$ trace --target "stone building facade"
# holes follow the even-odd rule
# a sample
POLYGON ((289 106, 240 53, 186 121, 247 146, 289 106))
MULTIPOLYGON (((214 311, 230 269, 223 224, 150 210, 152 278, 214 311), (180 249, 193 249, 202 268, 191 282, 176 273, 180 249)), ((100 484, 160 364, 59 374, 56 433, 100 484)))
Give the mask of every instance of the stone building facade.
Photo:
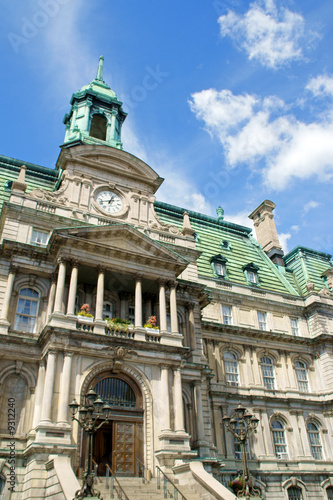
POLYGON ((45 493, 51 484, 59 498, 67 498, 60 463, 67 465, 74 475, 81 475, 86 459, 86 438, 70 416, 68 405, 74 397, 79 402, 91 386, 113 407, 112 418, 95 435, 94 458, 101 476, 109 464, 118 475, 136 475, 141 462, 154 474, 156 464, 173 474, 181 473, 186 464, 201 462, 212 478, 212 488, 222 482, 225 498, 230 498, 227 485, 241 467, 240 446, 226 433, 221 419, 241 403, 260 419, 257 433, 252 436, 248 448, 250 468, 265 499, 333 499, 333 272, 331 255, 299 246, 284 257, 273 218, 274 203, 266 199, 250 216, 256 226, 257 242, 248 228, 225 221, 220 207, 215 218, 157 201, 154 195, 163 181, 150 166, 122 149, 121 128, 126 116, 116 95, 103 80, 103 62, 101 58, 96 79, 72 96, 70 113, 65 116, 66 135, 55 170, 1 156, 0 337, 1 458, 0 475, 3 498, 57 498, 45 493), (16 493, 9 492, 10 448, 14 438, 16 457, 16 493), (8 431, 8 403, 15 399, 15 434, 8 431), (88 304, 92 317, 77 314, 83 304, 88 304), (158 329, 146 324, 155 316, 158 329))

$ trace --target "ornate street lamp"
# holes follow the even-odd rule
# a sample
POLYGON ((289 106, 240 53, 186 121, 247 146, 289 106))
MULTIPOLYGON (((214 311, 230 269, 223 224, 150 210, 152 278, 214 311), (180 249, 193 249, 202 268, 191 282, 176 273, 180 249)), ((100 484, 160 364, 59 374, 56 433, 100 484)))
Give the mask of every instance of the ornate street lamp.
POLYGON ((246 444, 247 440, 252 433, 255 433, 259 422, 259 419, 246 410, 240 403, 231 416, 226 416, 222 418, 226 430, 232 433, 235 438, 240 442, 243 469, 242 480, 242 488, 237 493, 237 497, 244 497, 248 498, 253 497, 261 498, 259 490, 253 486, 254 482, 250 474, 246 449, 246 444))
POLYGON ((75 399, 69 404, 72 414, 72 420, 77 421, 80 426, 88 435, 88 459, 87 468, 84 474, 84 480, 81 490, 76 491, 75 498, 77 500, 81 500, 87 497, 95 497, 100 498, 100 493, 93 489, 94 480, 94 476, 92 464, 93 446, 93 435, 104 423, 108 422, 111 414, 112 408, 101 399, 92 388, 91 388, 84 397, 84 403, 81 407, 75 399), (78 411, 78 418, 75 416, 78 411))

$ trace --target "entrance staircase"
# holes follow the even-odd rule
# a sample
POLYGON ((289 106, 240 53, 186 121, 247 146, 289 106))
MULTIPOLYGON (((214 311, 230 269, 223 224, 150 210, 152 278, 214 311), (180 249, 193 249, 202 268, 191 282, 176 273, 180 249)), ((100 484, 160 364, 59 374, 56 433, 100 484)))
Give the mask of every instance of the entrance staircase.
MULTIPOLYGON (((175 491, 172 485, 168 483, 166 497, 164 494, 163 485, 163 481, 161 481, 160 489, 157 488, 157 478, 152 478, 149 482, 143 483, 141 478, 133 477, 121 477, 117 476, 118 481, 129 500, 161 500, 165 498, 177 500, 204 500, 211 497, 209 496, 202 495, 198 493, 191 487, 177 484, 177 489, 180 491, 175 491)), ((95 488, 100 491, 103 500, 108 500, 112 498, 116 500, 120 499, 125 500, 124 495, 118 497, 118 492, 115 490, 111 498, 110 481, 109 482, 109 488, 106 488, 106 477, 97 477, 96 480, 95 488)))

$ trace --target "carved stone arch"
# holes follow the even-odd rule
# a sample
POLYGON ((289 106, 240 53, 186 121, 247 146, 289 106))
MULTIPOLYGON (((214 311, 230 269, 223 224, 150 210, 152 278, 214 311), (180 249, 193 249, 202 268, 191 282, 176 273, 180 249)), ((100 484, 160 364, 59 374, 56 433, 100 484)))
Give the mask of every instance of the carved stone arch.
MULTIPOLYGON (((149 453, 147 450, 147 443, 152 443, 154 438, 153 433, 153 399, 149 381, 145 375, 137 368, 128 364, 124 361, 121 365, 121 373, 126 374, 136 382, 142 393, 142 400, 144 412, 144 427, 145 443, 144 452, 147 462, 147 467, 153 471, 154 463, 153 447, 149 448, 149 453)), ((98 374, 108 370, 112 371, 113 365, 113 361, 97 361, 89 366, 82 375, 81 382, 79 390, 78 399, 89 390, 89 385, 98 374)))
POLYGON ((305 426, 306 426, 311 422, 316 423, 314 424, 318 425, 320 431, 324 431, 327 429, 326 425, 323 421, 318 415, 311 413, 305 418, 305 426))
POLYGON ((325 493, 326 497, 327 499, 328 497, 328 495, 326 490, 331 487, 332 489, 333 487, 333 476, 326 478, 321 484, 321 488, 322 487, 325 493))
POLYGON ((308 499, 307 492, 307 487, 305 483, 301 480, 298 478, 293 476, 284 482, 282 484, 282 488, 284 492, 285 498, 287 500, 289 500, 288 491, 289 487, 297 487, 301 489, 302 493, 302 498, 303 500, 307 500, 308 499))
POLYGON ((261 363, 261 358, 264 357, 268 357, 272 359, 275 367, 280 363, 280 358, 278 352, 274 350, 267 348, 262 348, 257 350, 257 354, 259 366, 261 363))
POLYGON ((292 353, 290 357, 293 366, 295 369, 295 362, 298 361, 303 362, 306 366, 307 369, 309 369, 312 364, 312 360, 311 356, 303 353, 292 353))
POLYGON ((21 375, 25 380, 27 384, 29 390, 36 387, 36 378, 34 374, 27 368, 23 366, 18 370, 16 366, 15 365, 11 365, 1 370, 0 375, 0 387, 2 386, 5 380, 8 376, 12 374, 21 375))
POLYGON ((223 357, 224 352, 232 352, 236 357, 238 361, 243 357, 244 357, 244 350, 240 346, 229 343, 230 344, 225 344, 220 347, 220 352, 222 359, 223 357))
POLYGON ((272 428, 271 425, 273 420, 280 420, 284 423, 285 427, 285 430, 289 430, 287 429, 290 428, 290 424, 288 418, 281 412, 274 412, 269 418, 269 424, 270 428, 272 428))
POLYGON ((21 289, 25 287, 35 289, 39 293, 40 299, 45 300, 48 296, 49 291, 49 287, 42 281, 38 279, 38 276, 34 275, 29 275, 21 274, 15 279, 14 283, 13 290, 18 294, 21 289))

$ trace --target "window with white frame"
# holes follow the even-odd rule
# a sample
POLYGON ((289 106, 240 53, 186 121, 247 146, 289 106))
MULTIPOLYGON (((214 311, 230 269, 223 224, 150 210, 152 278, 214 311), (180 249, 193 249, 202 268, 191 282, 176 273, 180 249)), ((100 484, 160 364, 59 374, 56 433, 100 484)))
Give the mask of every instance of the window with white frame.
POLYGON ((295 367, 296 375, 300 392, 309 392, 309 385, 307 373, 307 368, 305 364, 301 361, 295 361, 295 367))
POLYGON ((292 333, 294 336, 299 336, 299 328, 298 319, 296 318, 290 318, 291 327, 292 333))
POLYGON ((223 324, 228 325, 232 325, 232 307, 223 305, 222 308, 222 310, 223 324))
POLYGON ((14 329, 20 331, 29 332, 33 332, 34 330, 37 318, 39 299, 39 295, 37 291, 31 288, 27 287, 20 290, 18 300, 14 324, 14 329))
POLYGON ((333 500, 333 486, 329 486, 326 490, 327 498, 329 500, 333 500))
POLYGON ((47 244, 49 233, 47 232, 35 229, 33 229, 32 232, 30 242, 32 244, 40 246, 44 246, 47 244))
POLYGON ((258 318, 259 330, 267 330, 267 316, 265 312, 259 312, 258 310, 257 316, 258 314, 258 318))
POLYGON ((247 277, 249 282, 254 284, 257 283, 257 276, 255 272, 251 271, 247 271, 247 277))
POLYGON ((286 458, 288 457, 287 452, 287 445, 286 441, 284 423, 280 420, 273 420, 271 424, 275 453, 278 458, 286 458))
POLYGON ((257 285, 259 284, 259 280, 258 275, 259 267, 257 266, 252 262, 248 264, 247 264, 242 268, 245 274, 246 279, 249 284, 253 285, 257 285))
POLYGON ((288 500, 302 500, 303 498, 302 494, 302 490, 298 487, 293 486, 289 488, 288 489, 288 500))
POLYGON ((211 258, 210 261, 213 271, 215 277, 222 278, 226 278, 227 274, 226 266, 227 260, 227 259, 220 254, 218 254, 211 258))
POLYGON ((307 426, 307 430, 309 438, 311 448, 311 452, 314 459, 317 460, 322 460, 323 458, 322 446, 319 427, 316 423, 312 422, 309 422, 307 426))
POLYGON ((237 386, 239 385, 238 362, 237 358, 235 354, 229 351, 225 351, 223 355, 224 363, 225 375, 226 383, 229 385, 233 386, 237 386))
POLYGON ((103 319, 108 319, 108 318, 112 319, 113 315, 113 304, 109 301, 104 301, 103 306, 103 319))
POLYGON ((275 389, 275 383, 274 364, 272 358, 265 356, 261 358, 261 367, 263 378, 264 385, 266 389, 273 390, 275 389))

